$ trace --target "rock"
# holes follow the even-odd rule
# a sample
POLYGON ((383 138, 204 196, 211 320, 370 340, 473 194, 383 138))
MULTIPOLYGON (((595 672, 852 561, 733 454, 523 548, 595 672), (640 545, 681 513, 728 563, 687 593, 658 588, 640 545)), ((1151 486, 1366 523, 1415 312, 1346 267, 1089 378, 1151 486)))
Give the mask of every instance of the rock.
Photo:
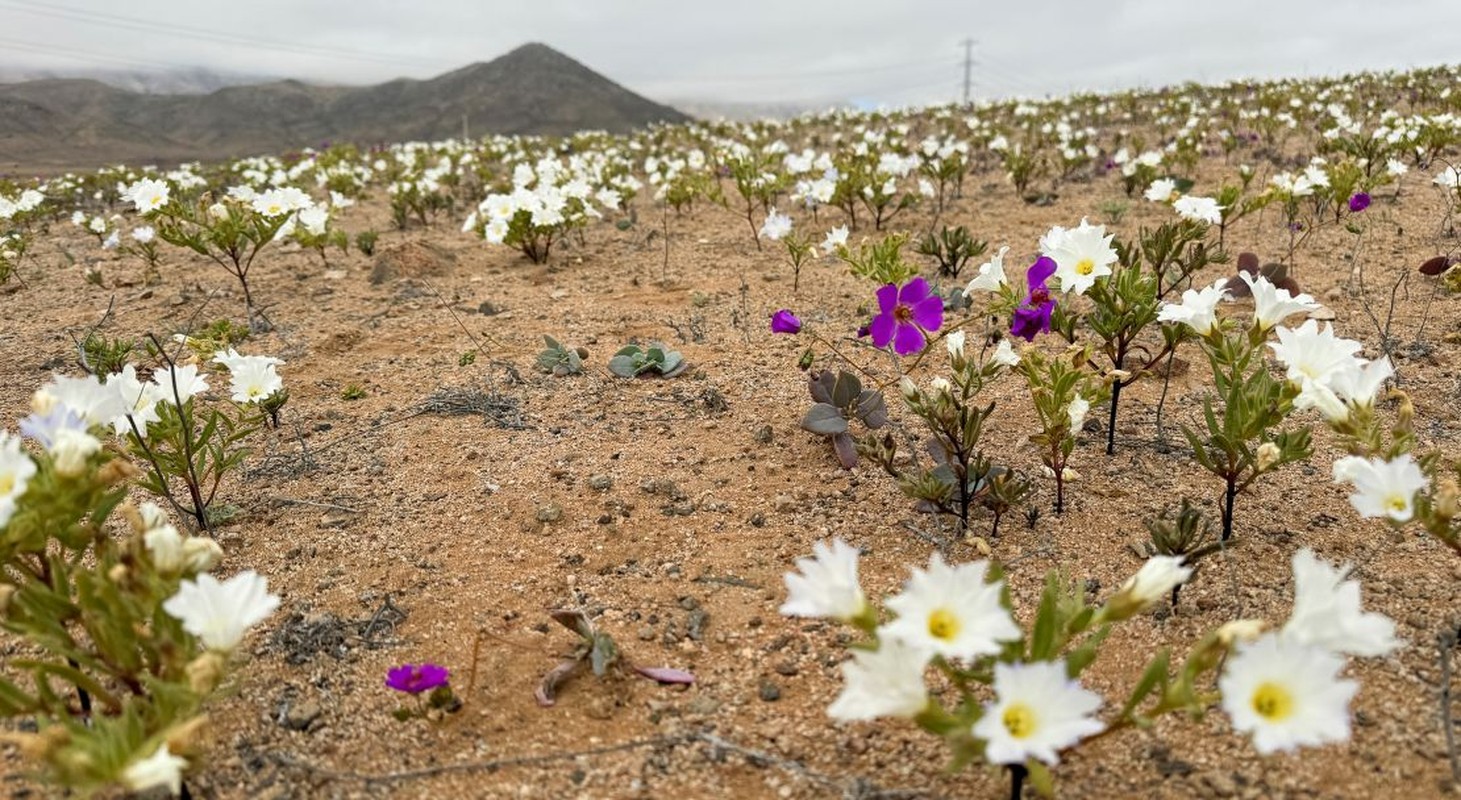
POLYGON ((763 680, 760 685, 758 694, 760 699, 764 702, 775 702, 779 700, 781 696, 781 690, 775 683, 768 680, 763 680))
POLYGON ((545 523, 553 523, 562 519, 563 511, 561 507, 554 503, 550 503, 538 509, 535 516, 538 522, 545 523))
POLYGON ((597 491, 608 491, 613 485, 613 479, 610 475, 604 474, 597 474, 589 478, 588 483, 589 487, 597 491))
POLYGON ((709 614, 702 609, 697 608, 688 614, 687 625, 687 634, 689 638, 695 641, 699 641, 702 639, 704 630, 709 621, 709 614))
POLYGON ((687 713, 698 715, 709 715, 714 713, 720 708, 720 703, 712 698, 704 695, 700 695, 691 700, 687 705, 686 710, 687 713))
POLYGON ((456 256, 440 246, 422 240, 414 240, 401 243, 384 249, 376 256, 370 277, 371 285, 378 285, 401 278, 416 278, 440 276, 456 263, 456 256))
POLYGON ((774 436, 773 430, 771 425, 767 424, 762 426, 755 434, 755 440, 759 443, 764 444, 768 444, 772 443, 774 436))
POLYGON ((1214 770, 1202 773, 1198 777, 1198 781, 1201 787, 1206 790, 1204 796, 1221 798, 1234 797, 1238 791, 1237 784, 1231 776, 1225 773, 1214 770))
POLYGON ((311 699, 297 704, 292 703, 288 708, 284 716, 283 725, 288 729, 298 731, 308 731, 313 723, 321 717, 322 710, 319 704, 311 699))
POLYGON ((639 630, 637 635, 640 640, 645 641, 652 641, 655 637, 655 632, 653 627, 649 625, 643 625, 639 630))
POLYGON ((792 495, 786 494, 780 494, 775 497, 773 507, 778 512, 789 512, 795 510, 798 506, 796 499, 792 495))
POLYGON ((773 669, 780 675, 787 677, 795 676, 799 673, 799 669, 794 662, 789 660, 777 663, 773 669))

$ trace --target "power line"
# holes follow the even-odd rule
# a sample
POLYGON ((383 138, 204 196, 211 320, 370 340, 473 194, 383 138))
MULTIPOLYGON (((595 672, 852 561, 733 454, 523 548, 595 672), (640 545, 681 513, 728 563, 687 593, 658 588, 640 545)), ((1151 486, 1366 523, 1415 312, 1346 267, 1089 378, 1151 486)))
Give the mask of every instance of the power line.
POLYGON ((973 63, 972 56, 972 48, 975 43, 972 38, 967 38, 962 42, 964 49, 962 103, 967 106, 970 101, 970 95, 972 68, 973 63))
POLYGON ((128 57, 108 55, 47 45, 38 45, 28 42, 0 37, 0 44, 18 49, 45 55, 58 55, 69 60, 103 64, 124 64, 132 66, 157 67, 168 69, 185 69, 188 65, 128 57))
POLYGON ((209 29, 62 6, 55 6, 23 0, 0 0, 0 5, 20 12, 112 28, 122 28, 177 37, 205 40, 321 58, 356 60, 401 66, 440 68, 441 63, 401 56, 384 56, 337 48, 286 42, 209 29))
MULTIPOLYGON (((717 84, 733 83, 792 82, 806 78, 851 76, 909 70, 917 68, 943 70, 944 66, 935 61, 924 61, 868 67, 784 72, 718 76, 699 76, 689 75, 684 77, 698 84, 708 83, 717 84)), ((651 76, 626 77, 621 79, 627 81, 638 81, 664 78, 663 74, 651 76)))

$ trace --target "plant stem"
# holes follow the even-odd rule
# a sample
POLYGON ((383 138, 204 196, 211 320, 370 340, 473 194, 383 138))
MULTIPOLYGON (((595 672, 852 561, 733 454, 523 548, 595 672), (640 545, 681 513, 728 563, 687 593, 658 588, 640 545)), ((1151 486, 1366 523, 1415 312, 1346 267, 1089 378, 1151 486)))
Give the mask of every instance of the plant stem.
POLYGON ((1028 774, 1028 769, 1022 764, 1009 764, 1008 768, 1010 775, 1011 783, 1010 800, 1019 800, 1022 796, 1024 782, 1028 774))
POLYGON ((1234 501, 1237 493, 1236 476, 1228 476, 1222 516, 1223 528, 1221 539, 1224 543, 1230 539, 1233 528, 1234 501))

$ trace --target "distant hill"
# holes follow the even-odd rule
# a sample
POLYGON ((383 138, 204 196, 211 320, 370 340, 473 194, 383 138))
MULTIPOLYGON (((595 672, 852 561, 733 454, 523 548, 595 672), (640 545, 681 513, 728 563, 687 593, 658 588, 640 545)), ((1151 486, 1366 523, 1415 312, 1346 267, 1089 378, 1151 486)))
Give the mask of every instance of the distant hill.
POLYGON ((570 58, 542 44, 527 44, 489 62, 475 64, 426 80, 401 79, 367 87, 316 86, 290 80, 224 88, 205 94, 142 94, 88 79, 55 79, 0 85, 0 172, 63 166, 75 168, 119 162, 165 164, 194 159, 219 159, 274 152, 339 140, 370 144, 460 136, 465 118, 471 136, 488 133, 562 135, 591 128, 621 133, 657 121, 686 121, 686 115, 633 93, 570 58))

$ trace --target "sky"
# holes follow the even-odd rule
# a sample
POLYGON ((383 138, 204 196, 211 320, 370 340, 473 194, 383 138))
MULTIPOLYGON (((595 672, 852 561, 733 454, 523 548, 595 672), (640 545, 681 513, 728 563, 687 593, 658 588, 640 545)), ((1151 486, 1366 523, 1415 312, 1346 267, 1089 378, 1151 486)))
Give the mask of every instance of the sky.
POLYGON ((735 0, 710 4, 691 0, 352 0, 249 0, 229 4, 179 0, 0 0, 0 67, 54 70, 66 74, 98 70, 155 71, 187 67, 336 84, 369 84, 400 77, 424 78, 500 55, 525 42, 543 42, 651 99, 754 103, 909 105, 962 100, 966 38, 972 41, 971 98, 1027 96, 1254 77, 1289 77, 1432 65, 1461 60, 1453 35, 1461 26, 1461 0, 1232 0, 1198 3, 1181 0, 1003 0, 918 0, 907 2, 852 0, 735 0))

